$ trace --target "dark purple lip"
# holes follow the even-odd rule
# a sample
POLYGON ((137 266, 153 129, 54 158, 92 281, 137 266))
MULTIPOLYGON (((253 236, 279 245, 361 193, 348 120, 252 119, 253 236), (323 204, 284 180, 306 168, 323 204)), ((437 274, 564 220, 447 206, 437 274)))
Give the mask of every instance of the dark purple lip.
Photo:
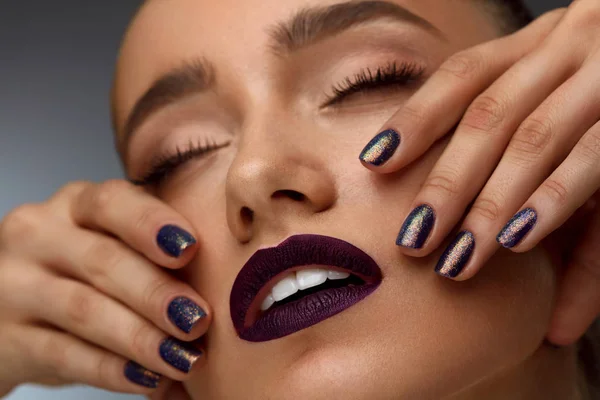
POLYGON ((239 273, 233 285, 230 298, 230 313, 235 328, 240 338, 248 341, 259 342, 277 339, 313 325, 338 313, 352 306, 377 289, 382 279, 381 269, 371 257, 355 246, 342 240, 326 236, 307 234, 291 236, 276 247, 259 250, 248 260, 239 273), (337 267, 360 277, 364 280, 365 284, 357 286, 346 286, 323 290, 303 297, 293 302, 269 309, 262 314, 250 326, 246 326, 247 315, 261 289, 279 274, 292 268, 308 265, 317 265, 337 267))

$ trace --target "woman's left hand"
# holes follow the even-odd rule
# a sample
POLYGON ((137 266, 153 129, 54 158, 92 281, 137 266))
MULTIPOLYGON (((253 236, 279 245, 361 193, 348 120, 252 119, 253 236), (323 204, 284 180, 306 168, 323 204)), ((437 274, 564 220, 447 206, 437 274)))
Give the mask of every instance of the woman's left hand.
POLYGON ((360 155, 364 166, 378 173, 394 172, 411 163, 456 126, 455 133, 412 204, 411 212, 402 226, 396 242, 407 256, 424 256, 433 252, 460 221, 468 206, 473 203, 461 226, 459 233, 443 254, 435 270, 450 279, 465 280, 472 277, 501 245, 515 252, 528 251, 566 222, 585 204, 592 211, 587 230, 579 239, 565 274, 548 336, 549 341, 567 346, 577 340, 600 313, 600 205, 593 208, 593 198, 600 188, 600 2, 596 0, 578 0, 566 9, 553 10, 516 33, 460 52, 448 59, 418 92, 385 124, 381 134, 375 137, 360 155))

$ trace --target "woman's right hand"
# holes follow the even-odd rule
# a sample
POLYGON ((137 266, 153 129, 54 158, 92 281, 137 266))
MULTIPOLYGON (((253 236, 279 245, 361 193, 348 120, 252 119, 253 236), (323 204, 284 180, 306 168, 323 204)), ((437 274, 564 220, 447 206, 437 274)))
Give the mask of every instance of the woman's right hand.
POLYGON ((163 202, 124 180, 112 180, 103 183, 75 182, 68 184, 46 202, 20 206, 4 217, 0 224, 0 397, 24 382, 51 385, 81 383, 113 391, 149 395, 157 385, 161 375, 176 381, 184 381, 193 363, 203 358, 192 342, 205 333, 210 323, 211 315, 208 305, 190 286, 178 280, 163 268, 176 270, 189 263, 198 249, 192 227, 183 217, 163 202))

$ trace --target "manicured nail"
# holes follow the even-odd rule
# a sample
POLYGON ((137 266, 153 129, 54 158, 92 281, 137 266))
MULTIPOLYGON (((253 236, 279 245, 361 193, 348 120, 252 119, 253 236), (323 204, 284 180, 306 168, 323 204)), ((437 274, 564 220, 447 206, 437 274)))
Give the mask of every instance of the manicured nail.
POLYGON ((195 238, 188 232, 174 225, 165 225, 159 232, 157 236, 157 242, 160 248, 167 254, 174 257, 180 257, 184 250, 188 247, 196 243, 195 238))
POLYGON ((381 166, 391 158, 400 144, 401 140, 399 134, 395 131, 390 129, 380 133, 371 140, 361 153, 359 157, 362 161, 375 166, 381 166))
POLYGON ((125 367, 124 373, 127 378, 134 383, 142 386, 154 389, 158 387, 159 382, 161 378, 161 375, 145 368, 133 361, 129 361, 125 367))
POLYGON ((531 208, 526 208, 515 215, 499 233, 496 239, 504 248, 512 248, 522 241, 522 240, 533 228, 537 221, 537 212, 531 208))
POLYGON ((456 278, 462 271, 472 255, 475 245, 475 239, 473 234, 468 231, 463 231, 458 234, 454 240, 446 249, 440 259, 435 269, 436 272, 441 275, 448 278, 456 278))
POLYGON ((190 333, 196 323, 207 315, 205 311, 193 301, 185 297, 178 297, 169 304, 168 311, 168 317, 178 328, 187 333, 190 333))
POLYGON ((395 243, 400 246, 416 249, 422 248, 430 233, 435 223, 435 212, 429 205, 421 205, 414 209, 405 220, 395 243))
POLYGON ((168 363, 182 372, 187 373, 191 370, 195 362, 199 359, 203 352, 193 347, 189 343, 183 342, 174 338, 167 338, 161 343, 159 351, 162 358, 168 363))

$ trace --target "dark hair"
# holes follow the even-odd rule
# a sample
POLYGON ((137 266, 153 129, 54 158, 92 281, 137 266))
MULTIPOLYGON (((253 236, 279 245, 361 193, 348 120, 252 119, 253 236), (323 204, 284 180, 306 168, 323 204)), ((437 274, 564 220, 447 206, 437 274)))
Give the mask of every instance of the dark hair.
POLYGON ((522 0, 475 0, 488 11, 499 25, 501 33, 508 34, 512 33, 529 24, 534 18, 532 13, 522 0))

